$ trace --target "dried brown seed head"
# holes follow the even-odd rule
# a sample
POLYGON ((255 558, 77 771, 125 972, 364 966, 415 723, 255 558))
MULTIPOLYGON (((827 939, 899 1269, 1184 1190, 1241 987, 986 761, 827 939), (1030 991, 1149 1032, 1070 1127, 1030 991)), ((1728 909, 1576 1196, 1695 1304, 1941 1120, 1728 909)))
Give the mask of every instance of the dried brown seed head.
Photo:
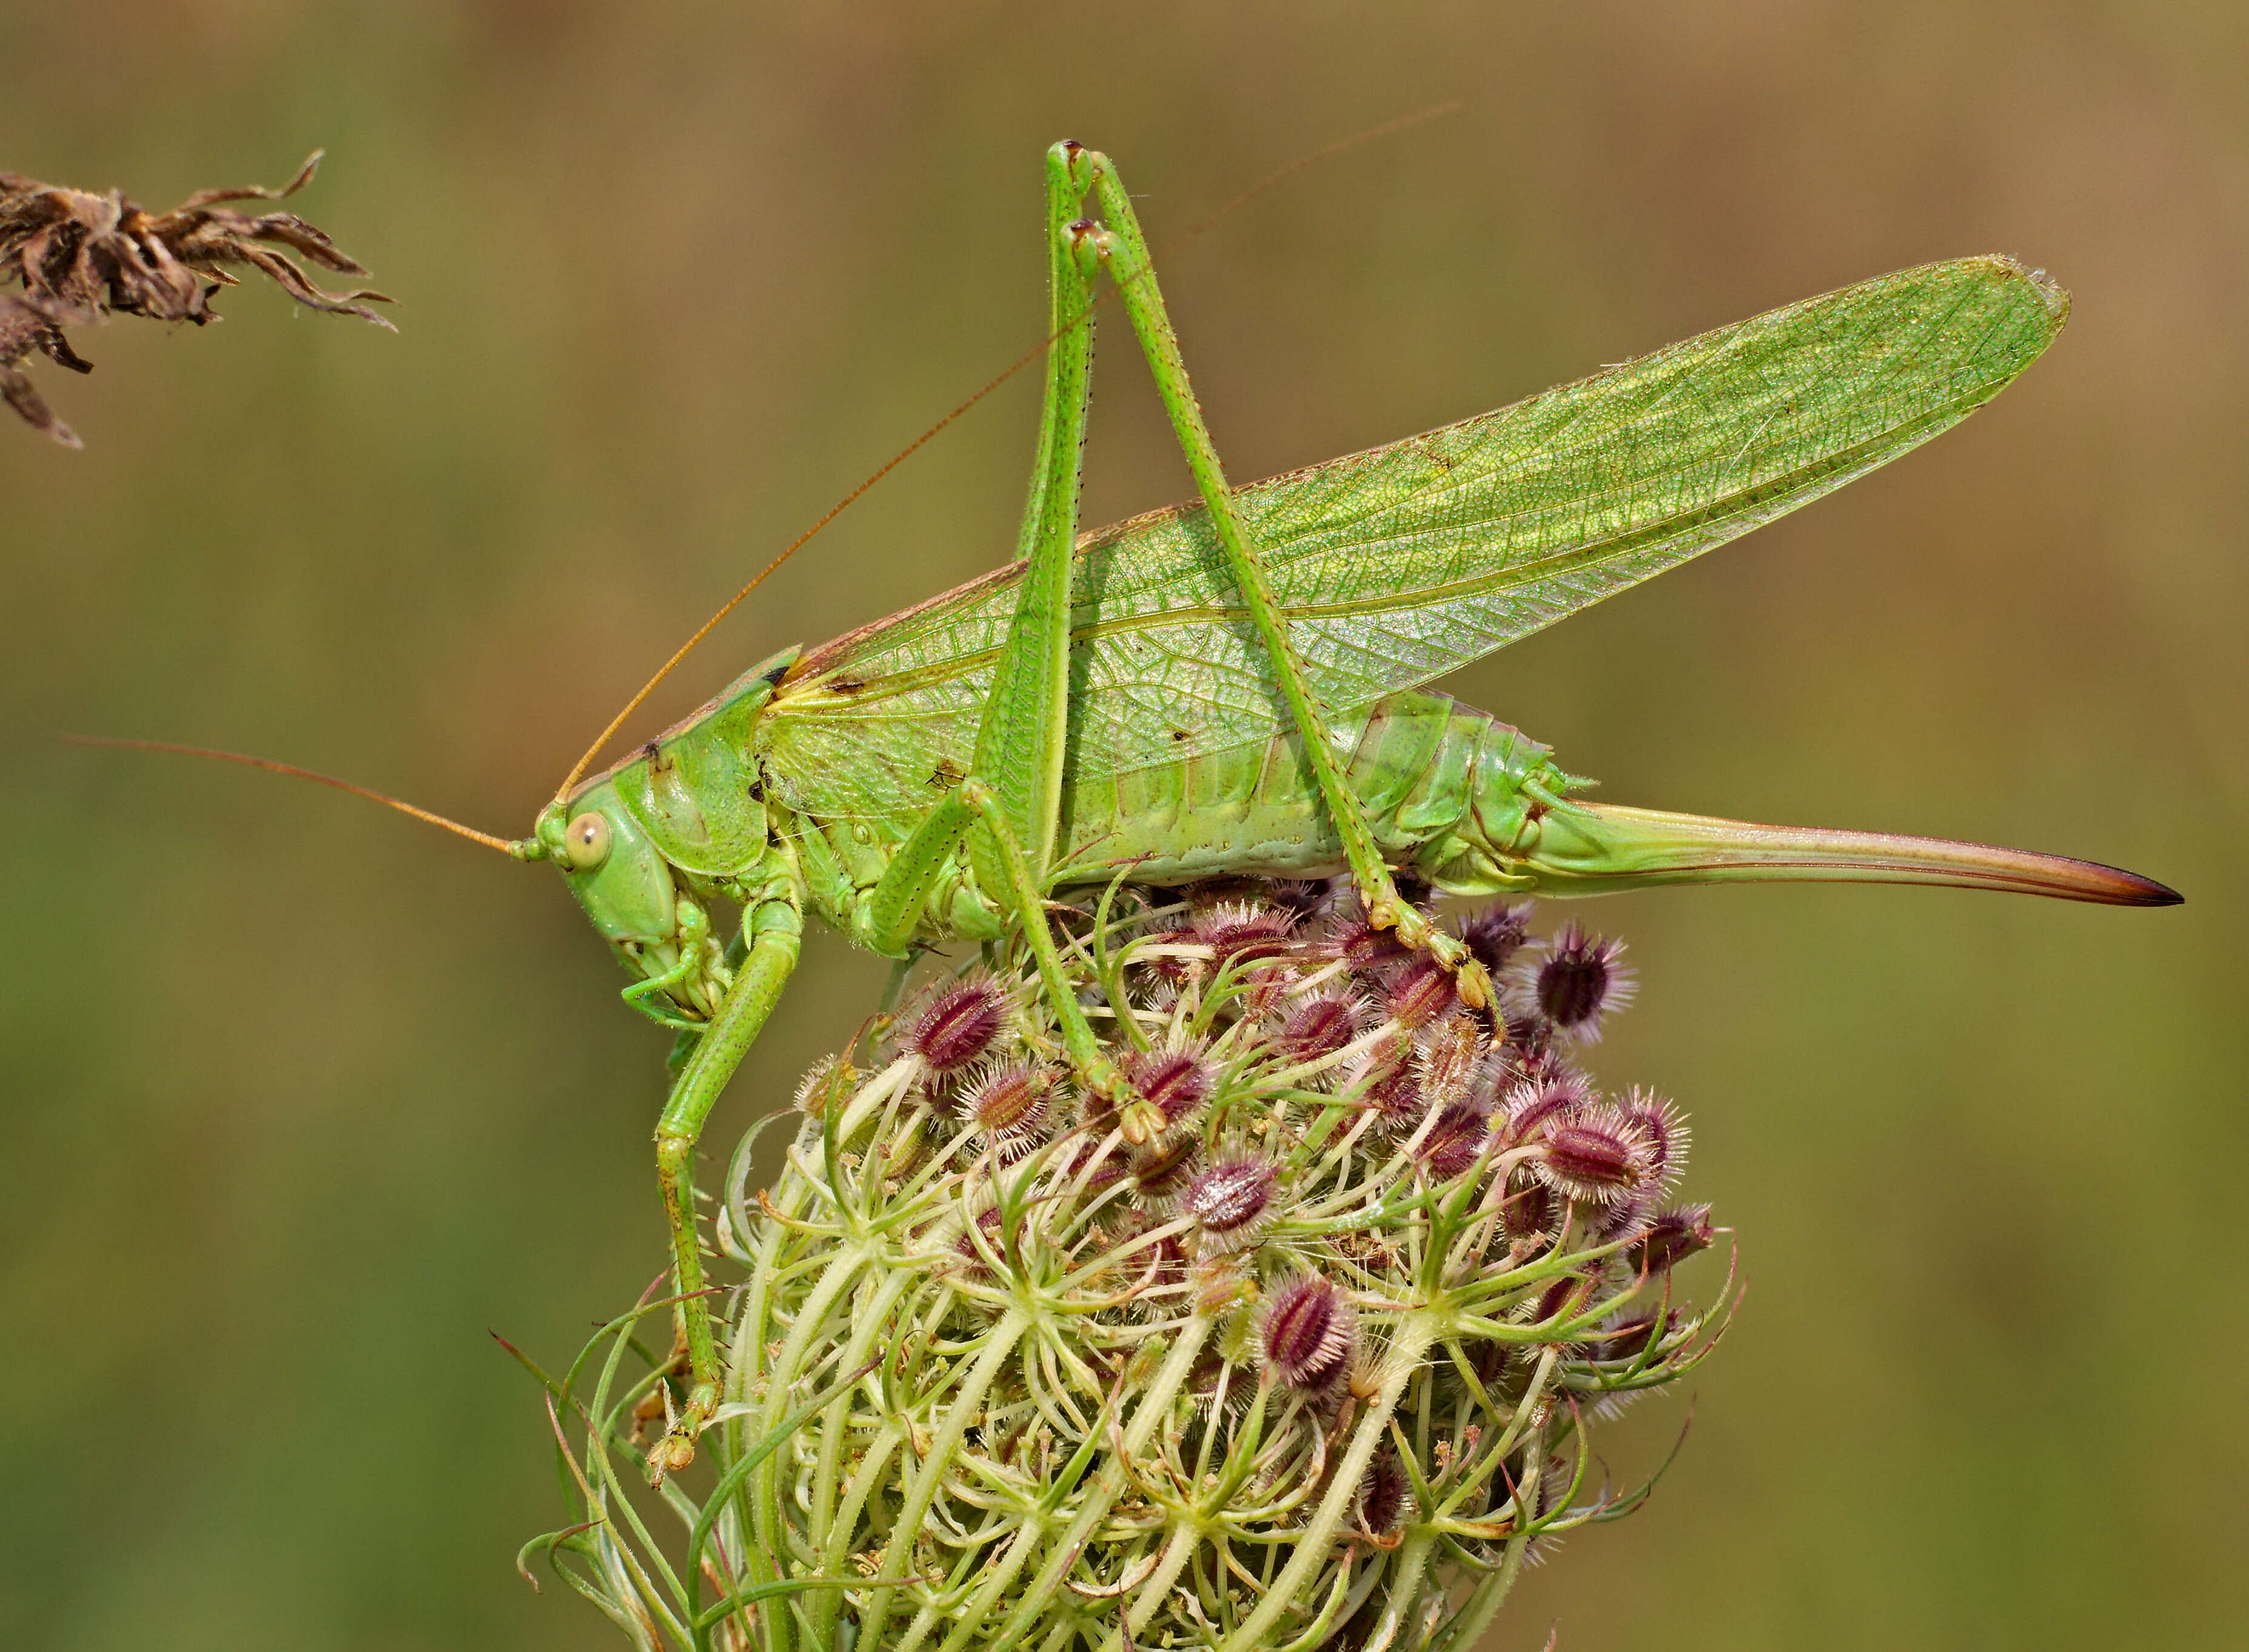
POLYGON ((1475 1167, 1491 1140, 1490 1119, 1472 1103, 1456 1102, 1442 1107, 1421 1138, 1417 1154, 1427 1174, 1434 1180, 1448 1180, 1475 1167))
POLYGON ((1023 1157, 1045 1136, 1050 1121, 1052 1096, 1057 1076, 1051 1070, 1028 1062, 1019 1061, 1004 1063, 980 1079, 961 1097, 960 1112, 1008 1162, 1023 1157))
POLYGON ((1684 1169, 1690 1135, 1685 1117, 1666 1098, 1653 1091, 1633 1085, 1619 1105, 1621 1113, 1645 1131, 1650 1139, 1654 1178, 1660 1187, 1672 1187, 1684 1169))
POLYGON ((1569 1199, 1609 1206, 1651 1188, 1656 1177, 1654 1146, 1646 1129, 1614 1106, 1604 1104, 1572 1112, 1549 1124, 1543 1133, 1541 1153, 1530 1161, 1533 1172, 1569 1199))
POLYGON ((1396 1529, 1403 1514, 1409 1492, 1406 1472, 1393 1450, 1386 1445, 1375 1453, 1361 1479, 1358 1496, 1358 1515, 1362 1528, 1374 1536, 1385 1536, 1396 1529))
POLYGON ((1282 1062, 1291 1066, 1310 1063, 1339 1053, 1358 1036, 1365 1010, 1363 1002, 1341 994, 1323 994, 1304 1000, 1292 1009, 1272 1043, 1282 1062))
POLYGON ((987 1249, 995 1256, 1004 1256, 1001 1211, 995 1207, 980 1211, 975 1220, 975 1237, 965 1230, 954 1240, 953 1246, 958 1260, 955 1265, 964 1273, 977 1277, 988 1277, 992 1270, 984 1256, 987 1249), (980 1249, 977 1240, 978 1236, 984 1241, 980 1249))
POLYGON ((1658 1213, 1652 1218, 1638 1242, 1626 1254, 1627 1263, 1640 1273, 1654 1274, 1666 1270, 1680 1260, 1708 1248, 1714 1242, 1715 1231, 1711 1221, 1711 1207, 1704 1203, 1658 1213))
POLYGON ((18 364, 34 349, 74 372, 92 369, 71 348, 62 329, 114 313, 203 325, 216 318, 209 301, 220 286, 237 284, 234 266, 246 265, 265 274, 299 305, 325 313, 351 315, 388 328, 392 323, 367 305, 391 300, 369 289, 332 294, 315 285, 282 247, 340 274, 367 273, 318 228, 287 210, 251 215, 221 204, 230 201, 285 198, 311 181, 320 156, 316 151, 291 182, 279 189, 251 188, 200 191, 166 214, 151 214, 117 191, 100 196, 0 172, 0 284, 19 283, 21 293, 0 293, 0 396, 36 428, 66 447, 82 445, 69 426, 56 419, 18 364))
POLYGON ((1513 1015, 1535 1015, 1548 1022, 1560 1036, 1581 1043, 1598 1041, 1605 1014, 1627 1006, 1636 987, 1631 970, 1620 962, 1625 943, 1613 938, 1591 934, 1573 919, 1550 940, 1532 945, 1509 967, 1506 1008, 1513 1015))
POLYGON ((1476 1087, 1487 1047, 1485 1028, 1481 1017, 1465 1011, 1457 1011, 1424 1027, 1415 1041, 1418 1075, 1423 1093, 1432 1104, 1446 1104, 1465 1100, 1476 1087))
POLYGON ((1457 932, 1473 956, 1496 979, 1527 941, 1529 920, 1533 909, 1530 902, 1513 904, 1497 903, 1462 921, 1457 932))
POLYGON ((1196 1218, 1206 1241, 1221 1249, 1235 1249, 1253 1240, 1271 1209, 1278 1184, 1278 1168, 1271 1160, 1254 1153, 1235 1151, 1224 1153, 1193 1176, 1185 1195, 1185 1209, 1196 1218))
POLYGON ((1207 1058, 1199 1047, 1177 1050, 1137 1052, 1124 1063, 1124 1075, 1141 1096, 1161 1109, 1167 1128, 1176 1131, 1190 1124, 1210 1097, 1213 1078, 1207 1058))
POLYGON ((1279 908, 1247 902, 1226 901, 1195 915, 1183 937, 1211 948, 1215 960, 1221 965, 1238 957, 1269 957, 1285 949, 1296 919, 1294 913, 1279 908))
POLYGON ((1385 1002, 1389 1015, 1399 1025, 1409 1029, 1418 1029, 1454 1010, 1458 1002, 1455 978, 1427 953, 1416 953, 1395 969, 1385 1002))
POLYGON ((1202 1163, 1201 1143, 1192 1132, 1152 1141, 1131 1153, 1128 1165, 1145 1208, 1164 1213, 1175 1208, 1186 1193, 1202 1163))
POLYGON ((1503 1223, 1510 1240, 1523 1241, 1550 1237, 1556 1232, 1561 1204, 1545 1182, 1520 1171, 1510 1178, 1503 1208, 1503 1223))
POLYGON ((1591 1105, 1593 1100, 1592 1087, 1583 1076, 1565 1068, 1554 1068, 1536 1080, 1517 1084, 1510 1093, 1505 1103, 1506 1129, 1510 1144, 1520 1145, 1542 1139, 1556 1124, 1591 1105))

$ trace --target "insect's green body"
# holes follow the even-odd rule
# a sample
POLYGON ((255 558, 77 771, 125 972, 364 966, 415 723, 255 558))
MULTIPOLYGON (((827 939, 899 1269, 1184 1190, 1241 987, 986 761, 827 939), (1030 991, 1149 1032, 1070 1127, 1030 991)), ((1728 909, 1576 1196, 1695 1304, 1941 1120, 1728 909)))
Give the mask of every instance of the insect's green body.
MULTIPOLYGON (((1864 833, 1771 827, 1590 803, 1545 746, 1484 712, 1435 692, 1405 691, 1332 729, 1337 752, 1388 865, 1449 896, 1592 894, 1661 883, 1783 878, 1933 882, 2119 901, 2153 897, 2144 880, 2092 864, 1984 846, 1864 833)), ((761 754, 755 717, 794 650, 760 668, 713 707, 573 796, 573 815, 598 810, 613 819, 613 850, 599 871, 573 880, 594 923, 644 977, 672 974, 686 944, 702 962, 668 990, 687 1025, 712 1012, 728 982, 723 952, 707 919, 712 900, 741 903, 760 886, 791 886, 822 921, 872 950, 893 950, 870 917, 876 893, 919 818, 819 816, 787 806, 788 781, 761 754), (739 760, 713 765, 705 756, 716 744, 739 739, 739 760), (700 756, 701 789, 678 781, 688 752, 700 756), (678 915, 688 907, 702 914, 683 938, 678 915)), ((1343 844, 1290 731, 1257 743, 1117 774, 1065 789, 1054 885, 1101 884, 1118 876, 1154 886, 1223 878, 1324 878, 1345 871, 1343 844)), ((1014 919, 1008 891, 980 887, 968 857, 953 856, 934 882, 914 935, 928 944, 997 938, 1014 919)), ((954 756, 934 756, 932 793, 945 789, 954 756)))
MULTIPOLYGON (((2068 305, 2054 284, 2003 258, 1977 258, 1901 272, 1758 317, 1462 423, 1235 491, 1229 498, 1270 579, 1270 595, 1327 719, 1329 743, 1382 862, 1452 894, 1587 893, 1654 882, 1776 877, 1947 882, 2118 901, 2150 899, 2160 885, 2079 862, 1908 838, 1760 827, 1596 806, 1535 740, 1417 685, 1829 492, 1945 429, 1994 396, 2060 332, 2068 305)), ((564 869, 595 925, 694 1026, 728 985, 709 903, 769 886, 876 951, 1000 933, 1016 905, 990 862, 959 848, 932 868, 907 932, 878 922, 876 895, 932 809, 974 770, 985 719, 1032 574, 1021 561, 811 650, 787 650, 548 815, 543 834, 591 812, 609 818, 617 849, 595 874, 564 869)), ((1083 538, 1069 558, 1067 682, 1042 885, 1235 876, 1320 877, 1345 869, 1348 849, 1225 561, 1207 502, 1162 510, 1083 538)))
MULTIPOLYGON (((1044 912, 1053 890, 1117 879, 1166 885, 1218 876, 1351 875, 1369 921, 1455 972, 1462 1004, 1488 1007, 1492 986, 1462 944, 1398 895, 1393 871, 1453 893, 1594 893, 1651 883, 1745 878, 1898 880, 1998 888, 2127 905, 2175 900, 2160 885, 2114 869, 2005 850, 1868 834, 1775 828, 1595 804, 1535 740, 1425 687, 1445 672, 1811 500, 1919 444, 1994 396, 2058 334, 2068 305, 2056 285, 2001 258, 1925 266, 1788 306, 1462 423, 1240 490, 1228 485, 1188 383, 1128 198, 1106 158, 1067 143, 1049 153, 1049 247, 1056 334, 1020 561, 815 650, 780 653, 628 761, 550 805, 517 854, 552 860, 636 980, 626 998, 684 1035, 657 1139, 692 1380, 686 1412, 652 1462, 677 1469, 722 1399, 697 1240, 691 1166, 701 1124, 782 993, 808 912, 878 953, 1022 929, 1078 1083, 1116 1105, 1123 1138, 1139 1143, 1165 1121, 1103 1055, 1069 988, 1044 912), (1200 501, 1077 537, 1077 462, 1084 429, 1093 283, 1113 279, 1198 485, 1200 501), (722 938, 725 907, 740 908, 739 934, 722 938), (1108 222, 1078 217, 1091 196, 1108 222)), ((1268 1599, 1279 1612, 1295 1583, 1285 1574, 1268 1599)))
MULTIPOLYGON (((1454 895, 1478 895, 1529 887, 1540 878, 1530 860, 1540 815, 1583 784, 1553 765, 1546 747, 1482 712, 1434 692, 1409 691, 1386 698, 1362 716, 1334 724, 1335 747, 1387 864, 1454 895)), ((1158 885, 1244 874, 1283 878, 1330 876, 1345 871, 1343 844, 1302 761, 1294 731, 1262 743, 1125 774, 1068 793, 1056 881, 1111 877, 1118 869, 1158 885)))
MULTIPOLYGON (((737 709, 771 693, 765 671, 787 668, 784 655, 712 709, 579 791, 568 805, 574 816, 598 810, 613 820, 612 850, 600 870, 574 882, 596 926, 643 969, 668 970, 678 957, 680 901, 741 900, 747 887, 776 875, 801 878, 805 904, 825 922, 872 949, 891 950, 871 924, 872 900, 919 818, 821 816, 787 806, 788 783, 760 754, 756 722, 737 709), (707 753, 717 728, 746 734, 726 795, 664 786, 683 770, 683 753, 707 753)), ((1584 784, 1554 765, 1547 748, 1488 715, 1438 693, 1406 691, 1334 729, 1337 749, 1388 864, 1448 894, 1482 895, 1568 882, 1572 868, 1537 856, 1549 810, 1594 819, 1565 801, 1584 784)), ((1290 731, 1259 743, 1116 774, 1065 790, 1054 885, 1105 882, 1122 872, 1132 882, 1164 886, 1221 877, 1324 878, 1345 871, 1344 850, 1290 731)), ((980 887, 971 862, 956 855, 936 880, 914 937, 928 943, 997 938, 1012 920, 1008 891, 980 887)), ((713 979, 699 976, 671 995, 688 1015, 707 1014, 713 979)), ((941 776, 956 760, 939 754, 932 767, 941 776)))

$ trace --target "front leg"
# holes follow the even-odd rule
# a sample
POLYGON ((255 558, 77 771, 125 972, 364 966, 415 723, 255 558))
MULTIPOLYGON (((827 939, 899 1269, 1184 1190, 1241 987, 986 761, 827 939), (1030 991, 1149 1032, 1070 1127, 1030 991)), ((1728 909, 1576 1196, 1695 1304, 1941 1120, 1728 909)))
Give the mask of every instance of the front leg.
POLYGON ((1075 145, 1063 145, 1076 168, 1087 174, 1108 224, 1081 222, 1071 226, 1085 265, 1106 265, 1130 318, 1229 565, 1237 589, 1264 645, 1277 686, 1290 710, 1319 791, 1338 830, 1370 925, 1395 929, 1400 941, 1430 953, 1456 977, 1462 1000, 1474 1008, 1493 1002, 1489 977, 1457 939, 1438 930, 1400 894, 1331 741, 1325 715, 1312 693, 1257 550, 1240 519, 1189 380, 1131 201, 1108 158, 1075 145))
POLYGON ((709 918, 701 906, 682 893, 675 897, 677 926, 675 941, 676 957, 672 965, 623 988, 621 995, 627 1004, 661 1024, 682 1031, 699 1031, 703 1022, 686 1019, 665 1008, 672 991, 698 980, 708 971, 703 946, 710 933, 709 918))
POLYGON ((777 1002, 799 956, 802 925, 800 893, 793 884, 781 883, 746 906, 742 923, 746 951, 720 1006, 684 1061, 655 1132, 658 1172, 670 1231, 678 1302, 675 1318, 688 1356, 690 1386, 684 1411, 650 1454, 651 1483, 692 1462, 696 1438, 720 1404, 721 1376, 702 1264, 694 1184, 695 1148, 710 1112, 777 1002))

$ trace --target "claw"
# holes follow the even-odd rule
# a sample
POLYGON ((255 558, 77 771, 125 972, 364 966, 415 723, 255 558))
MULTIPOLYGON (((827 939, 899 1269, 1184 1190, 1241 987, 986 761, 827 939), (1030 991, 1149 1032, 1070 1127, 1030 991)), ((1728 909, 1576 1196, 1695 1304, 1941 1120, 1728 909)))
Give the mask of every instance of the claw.
POLYGON ((1124 1110, 1119 1122, 1120 1131, 1126 1144, 1138 1147, 1161 1135, 1167 1127, 1168 1121, 1161 1108, 1144 1098, 1133 1100, 1124 1110))
POLYGON ((664 1438, 649 1455, 649 1483, 651 1488, 660 1488, 668 1475, 686 1469, 695 1460, 697 1438, 718 1409, 720 1396, 715 1384, 701 1384, 691 1393, 687 1406, 664 1438))
POLYGON ((1457 994, 1463 1006, 1471 1010, 1486 1010, 1493 1008, 1496 1002, 1496 994, 1489 973, 1482 963, 1470 956, 1464 956, 1455 972, 1457 994))
POLYGON ((1370 927, 1392 929, 1400 945, 1427 953, 1455 981, 1455 988, 1462 1004, 1471 1010, 1486 1010, 1496 1002, 1496 993, 1489 974, 1461 940, 1435 927, 1416 908, 1399 906, 1386 899, 1365 903, 1370 927))
POLYGON ((668 1475, 684 1470, 692 1463, 695 1456, 694 1438, 684 1434, 682 1425, 674 1428, 650 1453, 648 1482, 651 1489, 660 1489, 668 1475))

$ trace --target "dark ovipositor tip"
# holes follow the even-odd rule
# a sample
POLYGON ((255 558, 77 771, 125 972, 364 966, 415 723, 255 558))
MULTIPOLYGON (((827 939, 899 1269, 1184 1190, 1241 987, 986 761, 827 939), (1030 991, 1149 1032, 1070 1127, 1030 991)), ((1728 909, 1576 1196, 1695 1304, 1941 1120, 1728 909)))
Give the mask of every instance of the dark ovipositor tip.
POLYGON ((2129 887, 2131 892, 2117 904, 2162 907, 2183 905, 2184 900, 2183 894, 2165 885, 2141 875, 2119 870, 2116 873, 2120 882, 2129 887))

